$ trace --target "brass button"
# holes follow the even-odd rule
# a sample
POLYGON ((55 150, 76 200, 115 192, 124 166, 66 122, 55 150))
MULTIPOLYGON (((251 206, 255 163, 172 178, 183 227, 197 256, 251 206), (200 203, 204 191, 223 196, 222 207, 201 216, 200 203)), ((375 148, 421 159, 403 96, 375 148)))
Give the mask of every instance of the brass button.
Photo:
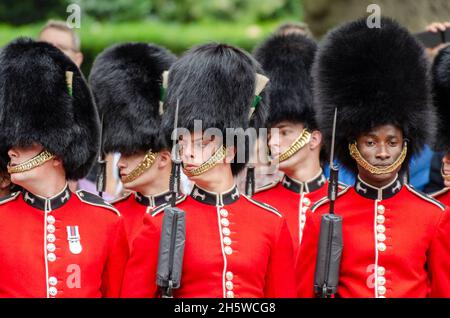
POLYGON ((221 216, 226 218, 228 216, 228 212, 227 210, 222 208, 221 210, 220 208, 220 214, 221 216))
POLYGON ((229 226, 229 220, 226 218, 222 218, 221 221, 222 226, 227 227, 229 226))
POLYGON ((229 246, 225 246, 224 250, 227 255, 231 255, 233 252, 232 248, 229 246))
POLYGON ((55 223, 55 219, 54 216, 50 215, 48 216, 47 217, 47 223, 49 224, 53 224, 55 223))
POLYGON ((378 250, 382 252, 384 252, 386 249, 386 245, 383 243, 379 243, 377 246, 378 250))

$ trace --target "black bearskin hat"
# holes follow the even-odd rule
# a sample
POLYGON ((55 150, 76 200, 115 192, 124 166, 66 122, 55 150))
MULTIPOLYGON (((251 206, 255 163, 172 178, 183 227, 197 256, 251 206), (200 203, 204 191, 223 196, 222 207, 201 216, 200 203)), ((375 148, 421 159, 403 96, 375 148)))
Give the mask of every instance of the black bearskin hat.
POLYGON ((119 152, 123 154, 132 154, 138 151, 152 151, 157 152, 166 147, 160 135, 160 100, 163 79, 162 75, 164 71, 168 70, 176 59, 174 55, 164 48, 155 45, 143 43, 126 43, 113 46, 107 49, 96 58, 90 75, 89 80, 101 117, 103 116, 103 136, 105 152, 119 152))
MULTIPOLYGON (((407 162, 411 155, 421 150, 426 142, 431 142, 434 135, 435 116, 432 105, 427 61, 423 48, 407 30, 389 18, 381 18, 381 28, 369 28, 364 18, 343 25, 333 30, 327 35, 318 52, 313 67, 316 119, 329 151, 331 143, 334 109, 338 108, 336 138, 336 156, 342 164, 351 170, 356 171, 356 163, 349 154, 348 145, 360 135, 378 126, 392 124, 402 129, 404 137, 409 140, 407 162)), ((408 165, 404 164, 402 170, 408 165)))
POLYGON ((30 39, 19 39, 12 42, 3 49, 0 56, 0 153, 3 160, 1 169, 5 169, 4 165, 7 160, 7 150, 13 146, 26 146, 36 143, 40 144, 49 151, 62 159, 67 179, 75 180, 85 177, 95 160, 99 144, 99 117, 90 91, 83 75, 74 63, 62 52, 50 44, 42 42, 36 42, 30 39), (69 91, 66 79, 66 71, 73 72, 72 97, 69 91))
POLYGON ((267 122, 267 127, 271 127, 284 120, 295 122, 303 123, 306 128, 313 129, 317 128, 314 117, 312 83, 311 70, 317 46, 315 41, 303 35, 296 33, 292 33, 285 35, 273 35, 264 42, 255 50, 254 55, 270 79, 270 88, 268 92, 270 96, 270 112, 267 122))
MULTIPOLYGON (((266 118, 268 103, 268 98, 263 91, 259 94, 262 98, 249 120, 249 115, 255 96, 256 74, 263 71, 251 55, 238 48, 224 44, 212 43, 195 47, 191 49, 175 62, 170 70, 166 103, 166 111, 163 116, 162 124, 167 140, 170 140, 174 125, 175 112, 177 100, 179 100, 179 106, 178 127, 194 131, 194 120, 202 120, 202 130, 210 128, 216 128, 223 132, 224 144, 235 144, 236 140, 232 142, 226 140, 226 128, 240 128, 244 130, 251 126, 257 129, 263 126, 266 118)), ((230 165, 235 175, 245 167, 245 163, 234 162, 230 165)), ((246 146, 245 161, 248 161, 248 147, 246 146)))
POLYGON ((432 70, 434 89, 434 99, 438 114, 439 119, 438 132, 436 140, 436 146, 437 150, 441 150, 447 153, 450 152, 450 45, 445 48, 443 48, 435 58, 432 70))

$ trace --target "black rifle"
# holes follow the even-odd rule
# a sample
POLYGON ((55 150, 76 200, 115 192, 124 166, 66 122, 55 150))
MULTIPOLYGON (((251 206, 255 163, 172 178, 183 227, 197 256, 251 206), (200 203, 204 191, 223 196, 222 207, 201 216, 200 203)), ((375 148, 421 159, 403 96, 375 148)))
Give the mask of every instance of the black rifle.
POLYGON ((180 288, 184 252, 185 242, 185 212, 175 206, 180 187, 180 182, 181 160, 179 152, 179 146, 177 141, 178 101, 177 102, 175 117, 174 141, 171 154, 172 164, 172 170, 170 180, 171 202, 171 206, 164 209, 164 215, 161 233, 158 261, 157 276, 156 282, 160 289, 162 298, 173 298, 173 289, 180 288))
POLYGON ((97 162, 98 164, 98 171, 96 179, 96 188, 98 193, 100 197, 103 197, 103 192, 105 192, 106 188, 106 172, 107 162, 105 159, 103 135, 104 125, 104 121, 103 116, 102 114, 101 120, 100 141, 100 150, 97 162))
POLYGON ((245 187, 245 191, 247 196, 251 197, 254 195, 255 191, 255 168, 253 165, 249 165, 247 168, 246 180, 245 187))
POLYGON ((334 204, 337 197, 338 189, 338 167, 334 165, 334 148, 336 127, 337 111, 336 107, 334 117, 332 143, 330 162, 330 175, 328 189, 328 197, 330 201, 330 207, 329 214, 323 214, 321 221, 320 232, 314 282, 314 291, 317 297, 328 298, 337 292, 339 277, 339 273, 343 246, 342 227, 342 217, 334 214, 334 204))

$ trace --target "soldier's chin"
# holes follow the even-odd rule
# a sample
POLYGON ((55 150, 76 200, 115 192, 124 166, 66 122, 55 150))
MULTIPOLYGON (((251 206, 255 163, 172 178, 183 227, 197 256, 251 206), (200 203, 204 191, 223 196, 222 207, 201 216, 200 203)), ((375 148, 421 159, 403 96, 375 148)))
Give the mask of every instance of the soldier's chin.
POLYGON ((31 181, 32 176, 32 172, 30 171, 26 171, 24 172, 20 172, 11 174, 10 177, 10 182, 22 187, 25 187, 27 183, 31 181))
POLYGON ((380 174, 373 174, 367 171, 366 172, 369 176, 370 179, 378 183, 392 181, 394 177, 395 177, 397 173, 396 171, 388 173, 380 174))
POLYGON ((295 164, 295 160, 294 156, 293 156, 282 162, 277 162, 278 164, 278 169, 282 172, 290 171, 294 166, 295 164))
MULTIPOLYGON (((123 178, 121 178, 121 181, 124 189, 129 190, 136 190, 134 189, 138 186, 139 178, 138 178, 134 180, 129 182, 125 182, 124 183, 123 178)), ((126 177, 125 175, 124 177, 126 177)))

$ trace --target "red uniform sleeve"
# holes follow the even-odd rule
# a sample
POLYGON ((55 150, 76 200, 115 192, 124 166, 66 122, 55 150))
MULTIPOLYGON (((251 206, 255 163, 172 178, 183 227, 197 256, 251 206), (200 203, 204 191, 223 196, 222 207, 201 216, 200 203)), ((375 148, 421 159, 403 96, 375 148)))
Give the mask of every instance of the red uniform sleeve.
POLYGON ((119 297, 120 295, 125 268, 129 255, 129 250, 127 238, 122 218, 120 217, 118 222, 116 224, 114 231, 110 240, 109 254, 106 265, 103 272, 102 279, 102 286, 101 288, 103 297, 119 297))
POLYGON ((298 253, 296 261, 296 272, 297 292, 297 296, 301 298, 311 298, 315 297, 314 290, 314 277, 316 264, 318 245, 320 230, 320 215, 307 211, 306 216, 306 221, 304 229, 302 241, 298 253))
POLYGON ((292 298, 296 297, 295 286, 295 280, 294 259, 292 241, 285 219, 282 218, 274 244, 272 248, 266 278, 265 293, 265 297, 270 298, 292 298))
POLYGON ((431 281, 430 292, 429 297, 437 298, 438 297, 443 297, 450 298, 450 221, 450 209, 447 208, 441 217, 431 244, 428 257, 428 269, 431 281))
POLYGON ((146 215, 144 218, 144 224, 141 228, 133 243, 132 252, 125 271, 125 272, 121 297, 126 298, 154 298, 158 296, 158 288, 156 284, 156 277, 158 256, 160 236, 160 232, 154 224, 150 215, 146 215))

